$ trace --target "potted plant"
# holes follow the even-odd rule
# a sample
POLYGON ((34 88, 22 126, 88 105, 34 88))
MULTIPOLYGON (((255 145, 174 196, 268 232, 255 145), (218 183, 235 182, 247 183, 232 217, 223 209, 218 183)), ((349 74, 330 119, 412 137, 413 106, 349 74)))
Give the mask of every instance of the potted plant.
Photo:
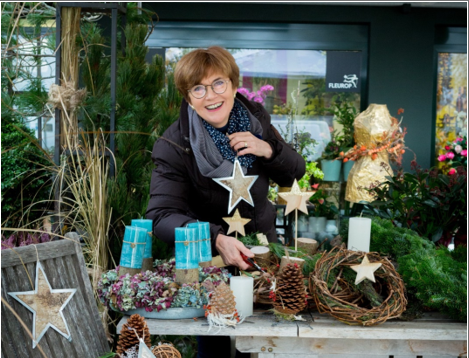
POLYGON ((337 207, 330 201, 326 199, 328 199, 328 195, 324 189, 320 189, 310 198, 309 202, 313 204, 312 215, 309 220, 310 226, 310 231, 317 233, 324 232, 326 228, 327 222, 329 220, 334 220, 339 212, 337 207))
POLYGON ((324 150, 322 154, 321 164, 321 168, 324 174, 323 181, 339 181, 340 177, 341 168, 341 164, 342 164, 340 160, 336 160, 339 156, 341 144, 340 140, 333 132, 332 139, 327 145, 324 150))
MULTIPOLYGON (((338 101, 335 107, 331 111, 334 115, 336 122, 342 126, 341 133, 340 151, 345 153, 354 146, 355 142, 354 135, 354 126, 353 126, 355 117, 358 115, 357 110, 352 103, 344 101, 342 102, 338 101)), ((347 160, 349 161, 344 162, 343 169, 344 177, 344 181, 347 181, 349 173, 354 163, 355 162, 351 160, 347 160)))
POLYGON ((393 221, 396 225, 407 227, 415 231, 420 235, 440 244, 448 245, 454 235, 454 245, 467 244, 467 174, 466 167, 460 166, 454 169, 454 174, 444 174, 436 168, 423 170, 418 167, 416 162, 412 160, 411 167, 415 173, 404 173, 402 169, 392 176, 388 176, 386 181, 368 190, 377 198, 366 209, 371 209, 371 213, 393 221))

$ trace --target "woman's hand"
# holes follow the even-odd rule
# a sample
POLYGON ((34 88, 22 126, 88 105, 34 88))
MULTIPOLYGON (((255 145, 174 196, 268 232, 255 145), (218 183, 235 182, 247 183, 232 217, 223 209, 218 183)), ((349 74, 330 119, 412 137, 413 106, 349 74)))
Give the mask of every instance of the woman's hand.
POLYGON ((255 255, 248 249, 239 241, 235 238, 230 236, 219 234, 216 239, 216 247, 222 258, 225 264, 230 265, 236 266, 242 270, 246 270, 251 267, 243 260, 240 254, 241 253, 251 258, 255 255))
POLYGON ((240 156, 248 154, 252 154, 258 157, 265 157, 266 159, 270 159, 273 153, 272 148, 268 143, 260 139, 255 136, 250 132, 239 132, 228 135, 228 137, 230 140, 230 145, 238 154, 240 156))

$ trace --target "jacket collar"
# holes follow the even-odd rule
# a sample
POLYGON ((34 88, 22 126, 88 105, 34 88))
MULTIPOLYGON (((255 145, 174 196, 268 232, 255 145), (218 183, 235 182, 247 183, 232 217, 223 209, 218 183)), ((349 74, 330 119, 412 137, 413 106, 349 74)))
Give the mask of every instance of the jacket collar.
MULTIPOLYGON (((183 98, 180 110, 179 125, 181 136, 181 141, 189 143, 189 128, 188 109, 189 103, 183 98)), ((245 97, 238 92, 236 94, 236 98, 245 105, 245 106, 254 116, 258 117, 257 113, 259 110, 245 97)))

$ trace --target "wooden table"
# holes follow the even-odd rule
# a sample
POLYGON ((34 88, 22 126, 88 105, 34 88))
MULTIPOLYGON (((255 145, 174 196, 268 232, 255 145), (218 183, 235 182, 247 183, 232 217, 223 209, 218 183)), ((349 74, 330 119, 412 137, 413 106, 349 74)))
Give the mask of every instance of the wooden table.
MULTIPOLYGON (((439 314, 428 314, 423 318, 409 322, 394 320, 373 327, 349 326, 329 316, 315 312, 301 315, 307 321, 277 322, 270 313, 263 311, 256 311, 253 316, 247 318, 245 322, 235 328, 211 329, 209 333, 206 318, 174 320, 166 320, 146 319, 151 334, 180 335, 235 336, 236 348, 242 352, 251 352, 251 357, 266 358, 361 358, 365 357, 386 358, 466 357, 467 347, 467 324, 448 320, 439 314)), ((117 328, 118 334, 128 317, 124 316, 117 328)))

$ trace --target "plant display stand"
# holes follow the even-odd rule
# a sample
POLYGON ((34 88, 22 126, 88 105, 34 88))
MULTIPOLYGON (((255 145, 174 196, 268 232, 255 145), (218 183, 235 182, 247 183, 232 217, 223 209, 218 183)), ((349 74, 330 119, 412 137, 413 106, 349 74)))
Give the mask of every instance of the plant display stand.
MULTIPOLYGON (((30 291, 35 290, 36 267, 39 260, 49 283, 53 290, 76 288, 75 293, 63 310, 63 316, 68 326, 71 340, 66 339, 50 326, 38 343, 47 357, 65 357, 70 358, 97 357, 110 350, 100 318, 85 264, 80 244, 72 240, 63 240, 3 250, 1 254, 2 301, 6 301, 25 324, 26 328, 32 331, 33 323, 33 314, 7 293, 30 291)), ((32 348, 32 340, 13 313, 2 303, 1 341, 2 345, 2 358, 32 357, 37 358, 43 358, 39 348, 32 348)))
MULTIPOLYGON (((224 328, 207 332, 208 328, 205 319, 194 320, 188 319, 171 321, 171 326, 164 320, 147 319, 150 334, 185 335, 235 336, 237 349, 242 352, 250 352, 252 358, 365 358, 399 358, 436 357, 440 358, 461 357, 467 350, 467 324, 449 320, 438 314, 427 314, 424 318, 408 322, 393 320, 388 321, 378 326, 371 327, 349 326, 323 314, 314 313, 306 313, 302 315, 305 321, 286 321, 276 322, 273 315, 256 310, 253 316, 247 317, 245 322, 234 329, 224 328)), ((129 316, 125 316, 117 326, 118 334, 129 316)))

